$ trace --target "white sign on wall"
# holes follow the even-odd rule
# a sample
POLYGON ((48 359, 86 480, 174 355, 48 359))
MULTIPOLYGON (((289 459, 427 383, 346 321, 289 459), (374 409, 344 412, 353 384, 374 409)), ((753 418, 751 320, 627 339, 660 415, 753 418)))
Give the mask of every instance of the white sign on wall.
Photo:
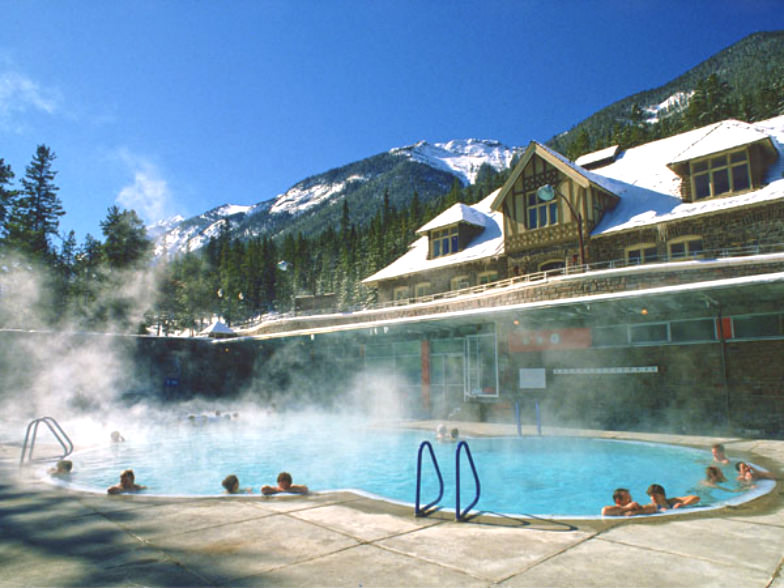
POLYGON ((519 383, 521 389, 546 389, 546 372, 545 368, 521 368, 519 371, 519 383))

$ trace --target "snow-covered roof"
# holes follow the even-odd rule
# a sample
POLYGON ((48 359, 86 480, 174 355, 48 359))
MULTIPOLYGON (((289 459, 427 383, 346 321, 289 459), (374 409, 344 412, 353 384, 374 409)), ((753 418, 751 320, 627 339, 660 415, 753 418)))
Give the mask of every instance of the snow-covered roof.
POLYGON ((762 141, 770 141, 768 134, 746 123, 735 120, 725 120, 694 131, 694 142, 679 153, 668 163, 674 165, 710 155, 716 153, 762 141))
POLYGON ((619 145, 614 145, 593 152, 582 155, 575 160, 575 164, 582 167, 589 167, 594 164, 615 158, 616 155, 619 149, 619 145))
MULTIPOLYGON (((597 170, 589 171, 543 144, 532 142, 518 165, 522 167, 535 151, 545 157, 562 171, 585 185, 592 184, 618 197, 618 204, 606 213, 591 233, 594 237, 624 230, 776 200, 784 199, 784 115, 755 123, 728 120, 632 148, 616 156, 615 161, 597 170), (747 193, 728 197, 685 202, 681 198, 681 179, 669 165, 759 142, 778 152, 778 159, 770 166, 761 188, 747 193)), ((504 254, 503 218, 499 208, 510 182, 506 186, 493 192, 474 206, 456 204, 419 229, 418 233, 463 221, 486 227, 463 251, 428 260, 429 246, 427 235, 413 243, 405 254, 383 269, 362 281, 372 283, 504 254)))
POLYGON ((590 173, 604 177, 620 200, 615 208, 607 212, 591 234, 594 236, 671 221, 696 215, 721 211, 784 198, 784 156, 784 115, 756 123, 745 123, 738 121, 725 121, 632 148, 622 153, 612 164, 590 173), (697 157, 696 153, 710 153, 709 148, 722 151, 768 138, 779 155, 778 159, 769 169, 762 188, 744 194, 685 203, 681 198, 681 178, 668 166, 684 154, 690 154, 690 158, 697 157))
POLYGON ((460 222, 464 222, 475 226, 482 227, 486 226, 488 216, 476 209, 462 203, 457 203, 452 206, 421 227, 416 232, 419 234, 425 234, 429 231, 456 224, 460 222))
POLYGON ((207 327, 198 334, 201 336, 229 336, 236 335, 234 331, 224 323, 219 320, 215 320, 207 327))
MULTIPOLYGON (((416 240, 405 254, 381 270, 363 280, 363 283, 371 283, 465 263, 476 260, 490 258, 503 254, 504 249, 502 228, 503 224, 502 213, 490 211, 490 205, 500 190, 495 191, 476 204, 471 207, 465 207, 472 210, 472 214, 480 215, 483 220, 484 231, 470 242, 466 248, 458 252, 434 258, 428 260, 429 248, 428 236, 423 236, 416 240)), ((455 205, 419 230, 423 231, 429 225, 454 207, 455 205)))

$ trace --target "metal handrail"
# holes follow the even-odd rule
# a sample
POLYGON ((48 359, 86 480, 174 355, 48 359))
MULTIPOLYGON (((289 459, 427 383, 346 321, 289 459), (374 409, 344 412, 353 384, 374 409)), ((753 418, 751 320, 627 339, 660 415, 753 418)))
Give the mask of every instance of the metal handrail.
POLYGON ((27 427, 21 455, 19 465, 23 465, 27 454, 28 463, 33 462, 33 451, 38 430, 38 426, 42 423, 46 424, 62 448, 64 452, 61 459, 70 454, 74 448, 73 444, 68 436, 54 418, 46 416, 37 418, 30 422, 27 427), (30 442, 29 451, 28 450, 28 441, 30 442))
POLYGON ((470 449, 466 441, 459 441, 456 451, 456 458, 455 468, 456 476, 456 519, 458 522, 467 520, 466 515, 479 501, 481 491, 479 478, 471 453, 470 449), (476 487, 476 495, 472 503, 461 512, 460 507, 460 454, 462 449, 465 449, 474 478, 476 487))
POLYGON ((443 479, 432 445, 429 441, 425 440, 420 444, 418 452, 417 465, 416 497, 415 502, 415 516, 422 517, 429 515, 432 511, 428 510, 437 504, 443 496, 444 492, 444 484, 443 479), (439 480, 439 484, 440 488, 438 497, 433 501, 423 507, 420 508, 421 475, 422 457, 423 451, 426 446, 429 450, 430 456, 439 480))

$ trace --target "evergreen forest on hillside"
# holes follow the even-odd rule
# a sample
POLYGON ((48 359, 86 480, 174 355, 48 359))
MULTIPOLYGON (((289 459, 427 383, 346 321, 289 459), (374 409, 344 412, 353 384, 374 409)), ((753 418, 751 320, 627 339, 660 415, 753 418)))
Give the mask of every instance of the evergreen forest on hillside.
MULTIPOLYGON (((404 253, 416 237, 415 230, 455 202, 475 203, 505 182, 511 170, 498 171, 484 164, 474 184, 463 188, 457 179, 445 194, 424 200, 414 190, 409 201, 395 205, 386 191, 377 211, 352 211, 349 202, 343 199, 339 217, 320 224, 325 229, 289 232, 276 237, 238 238, 224 222, 224 230, 201 249, 170 260, 154 259, 144 226, 136 212, 111 206, 101 224, 102 240, 89 235, 78 245, 74 233, 60 233, 60 219, 65 213, 57 192, 54 150, 41 144, 20 178, 0 157, 0 296, 0 325, 7 327, 50 327, 162 334, 197 331, 217 315, 233 326, 267 313, 290 311, 297 295, 335 294, 337 308, 344 310, 372 304, 375 294, 360 282, 404 253)), ((665 86, 632 96, 604 109, 549 143, 572 160, 582 154, 616 143, 625 148, 729 118, 753 121, 784 114, 784 32, 754 34, 720 53, 665 86), (692 93, 686 107, 660 113, 655 123, 646 118, 644 109, 680 91, 692 93)))
POLYGON ((729 118, 735 118, 748 122, 764 120, 784 113, 784 31, 754 33, 716 54, 665 85, 629 96, 595 113, 566 132, 552 138, 547 144, 573 160, 583 154, 616 144, 624 149, 729 118), (644 109, 661 103, 679 94, 691 95, 685 104, 676 103, 660 111, 654 117, 644 109))

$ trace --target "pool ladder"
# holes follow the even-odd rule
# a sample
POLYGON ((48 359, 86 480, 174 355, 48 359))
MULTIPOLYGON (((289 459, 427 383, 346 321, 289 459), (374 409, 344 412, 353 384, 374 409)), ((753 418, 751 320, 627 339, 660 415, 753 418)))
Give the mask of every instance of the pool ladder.
POLYGON ((71 440, 54 418, 46 416, 34 419, 28 424, 23 445, 19 465, 23 465, 27 456, 28 463, 33 462, 33 451, 38 430, 39 425, 42 423, 47 426, 63 449, 63 453, 60 459, 64 458, 70 454, 74 448, 71 440))
MULTIPOLYGON (((439 503, 444 494, 444 481, 431 442, 426 440, 421 443, 419 447, 417 461, 417 472, 415 506, 415 516, 422 517, 427 516, 438 509, 433 507, 439 503), (422 458, 425 447, 429 450, 430 457, 439 480, 439 493, 437 498, 425 506, 420 507, 422 468, 422 458)), ((460 441, 456 447, 455 456, 455 472, 456 494, 455 519, 459 522, 468 520, 468 513, 476 504, 479 500, 481 491, 480 481, 467 441, 460 441), (465 509, 461 510, 460 484, 461 480, 461 451, 465 451, 474 478, 476 494, 474 499, 465 509)))

